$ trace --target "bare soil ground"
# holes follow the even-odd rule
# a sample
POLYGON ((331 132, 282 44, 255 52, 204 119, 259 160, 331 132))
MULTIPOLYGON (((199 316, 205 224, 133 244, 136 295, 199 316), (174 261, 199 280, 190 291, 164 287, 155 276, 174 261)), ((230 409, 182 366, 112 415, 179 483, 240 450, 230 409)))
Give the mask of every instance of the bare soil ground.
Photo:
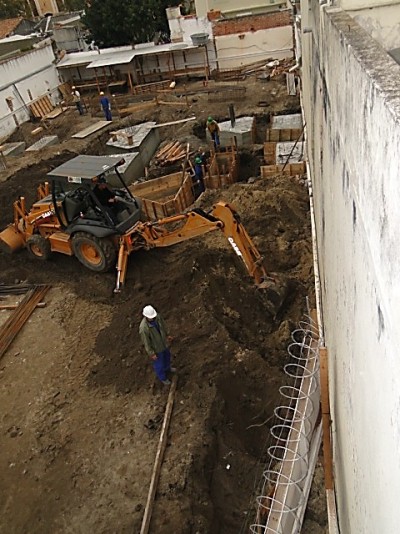
MULTIPOLYGON (((142 306, 151 303, 162 313, 175 340, 172 349, 178 373, 178 388, 150 531, 160 534, 228 534, 248 531, 254 512, 273 408, 279 401, 278 389, 285 379, 282 368, 286 361, 290 333, 305 310, 306 297, 313 298, 313 273, 308 198, 306 189, 292 178, 277 176, 267 180, 256 179, 254 183, 241 182, 223 190, 206 192, 199 203, 207 209, 219 198, 235 205, 271 271, 292 281, 290 299, 279 317, 272 319, 264 301, 222 235, 210 235, 169 248, 131 255, 126 287, 120 295, 113 295, 114 273, 98 275, 83 268, 76 259, 57 255, 47 263, 30 260, 24 252, 9 256, 0 252, 1 282, 13 283, 18 280, 52 285, 45 308, 37 309, 0 363, 0 449, 0 533, 139 533, 168 391, 156 381, 137 334, 142 306)), ((80 152, 100 154, 108 136, 106 132, 82 141, 68 139, 71 132, 85 127, 92 119, 86 116, 80 124, 71 111, 67 126, 64 117, 53 126, 62 140, 62 127, 68 132, 61 144, 39 155, 21 158, 2 174, 0 224, 2 229, 12 219, 11 200, 22 193, 31 201, 36 187, 50 169, 80 152)), ((299 109, 296 97, 287 97, 283 79, 265 83, 249 78, 246 102, 237 103, 236 115, 255 114, 259 100, 267 101, 271 112, 299 109)), ((178 117, 195 114, 197 121, 163 131, 163 138, 196 139, 199 144, 207 115, 227 119, 227 104, 210 102, 201 94, 178 117)), ((304 532, 316 534, 327 532, 320 467, 318 469, 304 532)), ((176 110, 160 109, 123 120, 122 124, 152 119, 161 122, 178 118, 176 110)), ((242 177, 256 176, 260 161, 259 150, 242 151, 242 177)), ((268 117, 260 110, 258 118, 260 143, 268 117)), ((0 323, 10 312, 2 311, 0 323)))

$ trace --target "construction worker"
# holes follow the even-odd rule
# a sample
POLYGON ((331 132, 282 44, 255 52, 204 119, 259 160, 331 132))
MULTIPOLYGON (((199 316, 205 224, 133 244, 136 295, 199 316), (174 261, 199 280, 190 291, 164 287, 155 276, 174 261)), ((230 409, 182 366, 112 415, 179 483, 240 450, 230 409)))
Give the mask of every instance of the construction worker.
POLYGON ((194 174, 192 178, 194 189, 194 193, 196 200, 205 190, 204 178, 203 169, 203 163, 204 165, 203 155, 197 154, 194 160, 194 174))
POLYGON ((143 318, 140 324, 139 333, 146 351, 152 362, 153 368, 158 379, 165 385, 172 384, 168 377, 169 373, 173 373, 177 370, 171 367, 171 356, 168 344, 172 342, 173 338, 168 336, 165 323, 162 318, 150 304, 143 308, 143 318))
POLYGON ((99 176, 96 181, 96 186, 92 189, 94 194, 100 203, 104 208, 111 218, 114 224, 118 223, 117 215, 118 211, 118 207, 116 205, 119 199, 115 194, 110 188, 104 176, 99 176))
POLYGON ((80 115, 83 115, 84 113, 83 107, 82 105, 80 92, 77 90, 75 86, 72 87, 72 92, 73 102, 75 103, 76 107, 78 110, 80 115))
POLYGON ((111 108, 110 102, 107 96, 105 96, 104 92, 100 92, 100 103, 106 119, 108 121, 112 121, 111 108))
POLYGON ((218 150, 220 143, 219 135, 220 129, 218 124, 210 115, 207 120, 207 128, 210 133, 211 137, 213 141, 215 150, 218 150))

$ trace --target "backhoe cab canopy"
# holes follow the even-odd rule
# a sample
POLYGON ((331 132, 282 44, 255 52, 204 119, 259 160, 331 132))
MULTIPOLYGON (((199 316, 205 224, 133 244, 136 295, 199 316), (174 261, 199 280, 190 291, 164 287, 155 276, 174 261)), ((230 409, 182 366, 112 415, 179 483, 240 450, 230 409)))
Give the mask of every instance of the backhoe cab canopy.
MULTIPOLYGON (((49 172, 47 176, 53 180, 57 179, 60 180, 66 179, 67 182, 75 184, 81 184, 89 182, 95 182, 97 178, 104 176, 106 179, 108 174, 119 174, 115 173, 115 169, 125 163, 125 160, 119 156, 93 156, 81 155, 70 160, 49 172)), ((120 184, 126 187, 122 180, 120 184)))
POLYGON ((65 232, 72 233, 79 231, 84 231, 92 233, 98 236, 103 236, 112 232, 122 234, 141 219, 141 203, 131 193, 117 168, 126 162, 119 156, 92 156, 82 155, 74 158, 54 169, 47 174, 52 182, 52 196, 56 216, 65 232), (117 201, 112 208, 103 206, 94 193, 94 187, 101 177, 107 181, 107 176, 111 174, 119 179, 121 187, 113 190, 117 201), (98 230, 105 227, 111 231, 98 230))

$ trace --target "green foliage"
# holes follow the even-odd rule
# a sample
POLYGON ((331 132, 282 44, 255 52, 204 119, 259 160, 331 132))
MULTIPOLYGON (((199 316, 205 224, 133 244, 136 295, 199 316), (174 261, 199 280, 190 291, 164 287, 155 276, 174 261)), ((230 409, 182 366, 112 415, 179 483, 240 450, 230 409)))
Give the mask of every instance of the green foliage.
POLYGON ((64 3, 66 10, 73 12, 74 11, 81 11, 85 9, 86 5, 86 1, 84 0, 64 0, 63 4, 64 3))
POLYGON ((86 9, 86 15, 83 19, 84 24, 88 27, 97 44, 104 47, 125 45, 151 41, 156 32, 168 32, 168 25, 165 11, 166 7, 179 4, 179 0, 90 0, 90 4, 86 9))
POLYGON ((0 0, 0 19, 4 19, 17 17, 26 15, 26 4, 25 0, 0 0))

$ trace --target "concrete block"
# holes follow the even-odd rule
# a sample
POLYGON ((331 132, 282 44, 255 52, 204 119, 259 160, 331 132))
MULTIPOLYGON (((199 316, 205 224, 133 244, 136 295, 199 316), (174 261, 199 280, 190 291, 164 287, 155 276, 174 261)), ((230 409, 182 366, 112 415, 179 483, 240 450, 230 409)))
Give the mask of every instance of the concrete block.
MULTIPOLYGON (((125 164, 118 167, 118 170, 122 176, 126 184, 130 185, 134 182, 140 178, 144 176, 144 167, 142 159, 138 152, 130 152, 132 153, 111 154, 110 156, 122 156, 125 160, 125 164)), ((111 186, 116 187, 121 187, 122 185, 116 173, 107 174, 107 181, 111 186)))
MULTIPOLYGON (((228 146, 232 144, 232 139, 236 137, 238 147, 239 146, 254 144, 255 118, 249 116, 247 117, 243 117, 237 118, 234 126, 231 125, 231 121, 227 121, 220 123, 218 123, 220 128, 220 138, 221 146, 228 146)), ((211 137, 207 129, 206 132, 208 141, 211 142, 211 137)))
POLYGON ((160 142, 159 133, 158 129, 154 129, 155 122, 148 122, 119 130, 115 135, 110 138, 106 145, 106 151, 108 155, 132 152, 138 152, 140 155, 144 166, 147 165, 153 156, 160 142))
POLYGON ((6 143, 2 145, 0 149, 4 156, 6 156, 15 157, 20 155, 25 151, 26 143, 24 142, 15 142, 13 143, 6 143))
POLYGON ((302 129, 303 125, 302 120, 302 114, 291 114, 289 115, 281 115, 273 116, 272 120, 271 129, 302 129))
POLYGON ((28 151, 39 151, 49 146, 55 145, 59 143, 59 141, 58 136, 54 135, 52 136, 45 136, 25 150, 28 151))
POLYGON ((304 151, 305 149, 304 142, 298 142, 296 145, 296 141, 290 141, 288 142, 280 142, 276 144, 276 164, 284 164, 288 161, 289 164, 304 161, 305 157, 304 151))

